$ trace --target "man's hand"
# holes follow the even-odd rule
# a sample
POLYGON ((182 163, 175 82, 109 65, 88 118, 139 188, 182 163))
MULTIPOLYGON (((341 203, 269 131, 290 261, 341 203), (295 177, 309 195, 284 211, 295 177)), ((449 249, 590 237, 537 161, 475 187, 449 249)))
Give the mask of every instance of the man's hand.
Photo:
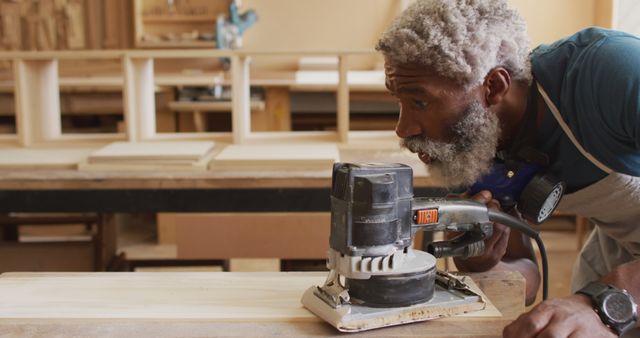
POLYGON ((612 338, 617 336, 610 329, 603 324, 601 320, 592 307, 591 299, 584 295, 573 295, 568 297, 549 300, 539 304, 529 312, 522 315, 504 329, 503 333, 503 337, 508 338, 520 338, 535 337, 539 338, 554 337, 569 337, 573 338, 584 337, 601 337, 612 338))
MULTIPOLYGON (((456 265, 460 270, 468 272, 477 272, 488 271, 499 263, 505 254, 507 249, 511 229, 505 225, 494 223, 493 232, 492 236, 485 240, 485 250, 483 255, 469 258, 465 260, 456 258, 454 260, 456 265)), ((481 191, 472 197, 473 200, 485 204, 489 209, 496 210, 500 210, 500 203, 496 200, 492 198, 491 192, 487 191, 481 191)), ((464 193, 461 197, 465 197, 464 193)))

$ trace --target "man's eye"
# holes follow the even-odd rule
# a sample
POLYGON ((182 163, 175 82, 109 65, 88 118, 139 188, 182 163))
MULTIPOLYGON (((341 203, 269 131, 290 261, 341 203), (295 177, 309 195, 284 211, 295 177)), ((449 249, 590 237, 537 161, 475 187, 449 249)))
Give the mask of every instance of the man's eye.
POLYGON ((420 100, 413 100, 415 107, 423 109, 427 107, 427 102, 420 100))

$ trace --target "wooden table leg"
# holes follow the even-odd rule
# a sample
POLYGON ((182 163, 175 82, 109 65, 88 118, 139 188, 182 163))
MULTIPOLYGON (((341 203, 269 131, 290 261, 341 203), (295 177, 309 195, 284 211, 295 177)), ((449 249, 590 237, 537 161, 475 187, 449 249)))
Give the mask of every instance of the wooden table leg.
POLYGON ((193 120, 196 131, 197 132, 205 132, 206 130, 206 120, 204 115, 203 112, 199 111, 194 111, 193 114, 193 120))
POLYGON ((110 263, 116 258, 117 242, 117 226, 115 214, 111 213, 101 213, 99 216, 99 221, 97 232, 97 251, 96 255, 98 256, 96 268, 97 271, 107 271, 110 263))

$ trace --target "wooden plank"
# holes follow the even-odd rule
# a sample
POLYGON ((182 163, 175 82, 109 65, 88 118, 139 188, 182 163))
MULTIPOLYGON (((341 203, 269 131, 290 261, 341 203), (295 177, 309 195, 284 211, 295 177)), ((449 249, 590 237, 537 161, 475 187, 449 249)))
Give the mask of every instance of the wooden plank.
POLYGON ((194 173, 198 171, 207 171, 210 161, 215 153, 211 153, 196 161, 156 161, 152 160, 136 161, 132 160, 124 161, 103 162, 95 163, 90 163, 86 161, 80 162, 77 167, 79 171, 110 172, 139 172, 143 173, 158 172, 170 172, 175 174, 177 172, 189 172, 194 173))
POLYGON ((88 22, 82 26, 88 28, 86 35, 88 38, 88 48, 93 49, 103 49, 103 42, 106 42, 107 38, 104 33, 105 23, 106 23, 104 19, 106 10, 106 3, 115 2, 114 0, 109 1, 93 0, 84 0, 86 17, 88 22))
MULTIPOLYGON (((151 337, 183 336, 185 331, 194 335, 238 337, 255 336, 268 337, 331 336, 344 337, 301 306, 300 301, 302 293, 311 286, 323 284, 327 273, 238 273, 156 272, 152 273, 8 273, 0 276, 0 333, 9 335, 27 332, 39 335, 66 335, 95 336, 108 331, 110 335, 151 337)), ((496 309, 492 307, 487 310, 460 316, 365 332, 357 335, 367 337, 387 337, 391 336, 418 337, 498 337, 506 321, 497 315, 496 309)), ((500 282, 491 284, 487 279, 483 291, 496 293, 521 286, 500 282)))
MULTIPOLYGON (((177 172, 150 171, 142 172, 82 172, 67 170, 20 170, 4 171, 0 178, 0 188, 5 189, 130 189, 207 188, 289 188, 293 187, 326 188, 331 187, 331 170, 326 168, 319 169, 297 168, 255 168, 251 170, 240 170, 231 168, 205 171, 177 172)), ((426 166, 413 154, 395 149, 359 149, 341 145, 340 150, 340 160, 350 162, 390 162, 405 163, 414 169, 414 187, 442 187, 441 182, 430 176, 426 166)))
POLYGON ((0 148, 0 168, 5 169, 9 168, 14 169, 76 169, 79 163, 85 160, 89 154, 95 148, 47 149, 39 149, 31 148, 27 149, 21 148, 9 148, 0 148))
POLYGON ((67 48, 72 49, 82 49, 86 47, 86 40, 83 8, 82 3, 77 1, 69 1, 64 8, 65 14, 67 20, 66 27, 67 48))
POLYGON ((37 40, 38 50, 49 50, 56 49, 58 44, 57 41, 56 27, 55 12, 55 7, 54 0, 45 0, 38 3, 38 11, 37 40))
POLYGON ((119 161, 156 161, 160 162, 185 161, 189 162, 198 160, 212 151, 215 145, 214 141, 189 141, 171 142, 165 141, 163 142, 138 142, 134 143, 128 142, 115 142, 108 145, 91 153, 88 159, 90 163, 118 162, 119 161))
POLYGON ((325 144, 318 143, 314 144, 256 144, 228 145, 215 157, 211 163, 211 168, 249 168, 266 168, 270 167, 291 168, 321 168, 328 169, 332 168, 333 163, 339 161, 339 153, 336 144, 329 143, 325 144))
POLYGON ((134 43, 135 47, 140 47, 140 43, 142 42, 144 33, 143 26, 142 18, 143 6, 143 0, 133 0, 133 27, 134 43))
MULTIPOLYGON (((228 101, 170 101, 169 104, 169 109, 173 111, 182 112, 192 112, 196 111, 203 112, 231 112, 232 108, 232 102, 228 101)), ((265 110, 265 102, 255 100, 251 100, 250 105, 250 110, 265 110)))
POLYGON ((524 295, 526 281, 522 275, 516 271, 491 271, 482 273, 473 273, 469 275, 483 291, 492 302, 501 312, 505 320, 512 321, 525 311, 525 293, 524 295))
POLYGON ((103 17, 101 17, 104 36, 103 47, 107 49, 111 49, 126 48, 126 44, 119 40, 122 38, 121 32, 125 30, 126 24, 131 18, 123 13, 125 10, 123 0, 103 1, 104 8, 103 17))
POLYGON ((19 3, 3 2, 0 5, 0 21, 1 25, 0 29, 3 33, 1 38, 0 43, 4 50, 19 50, 22 46, 22 37, 20 5, 19 3))
POLYGON ((280 271, 280 259, 276 258, 230 258, 229 261, 229 272, 276 272, 280 271))

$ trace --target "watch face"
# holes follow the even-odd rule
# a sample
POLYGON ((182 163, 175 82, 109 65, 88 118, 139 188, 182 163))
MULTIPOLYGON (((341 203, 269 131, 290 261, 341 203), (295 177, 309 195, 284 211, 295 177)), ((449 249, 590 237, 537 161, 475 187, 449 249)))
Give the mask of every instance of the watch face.
POLYGON ((621 292, 612 292, 605 295, 602 300, 602 310, 606 316, 614 323, 619 323, 621 324, 629 322, 633 317, 633 305, 631 301, 628 296, 621 292))

